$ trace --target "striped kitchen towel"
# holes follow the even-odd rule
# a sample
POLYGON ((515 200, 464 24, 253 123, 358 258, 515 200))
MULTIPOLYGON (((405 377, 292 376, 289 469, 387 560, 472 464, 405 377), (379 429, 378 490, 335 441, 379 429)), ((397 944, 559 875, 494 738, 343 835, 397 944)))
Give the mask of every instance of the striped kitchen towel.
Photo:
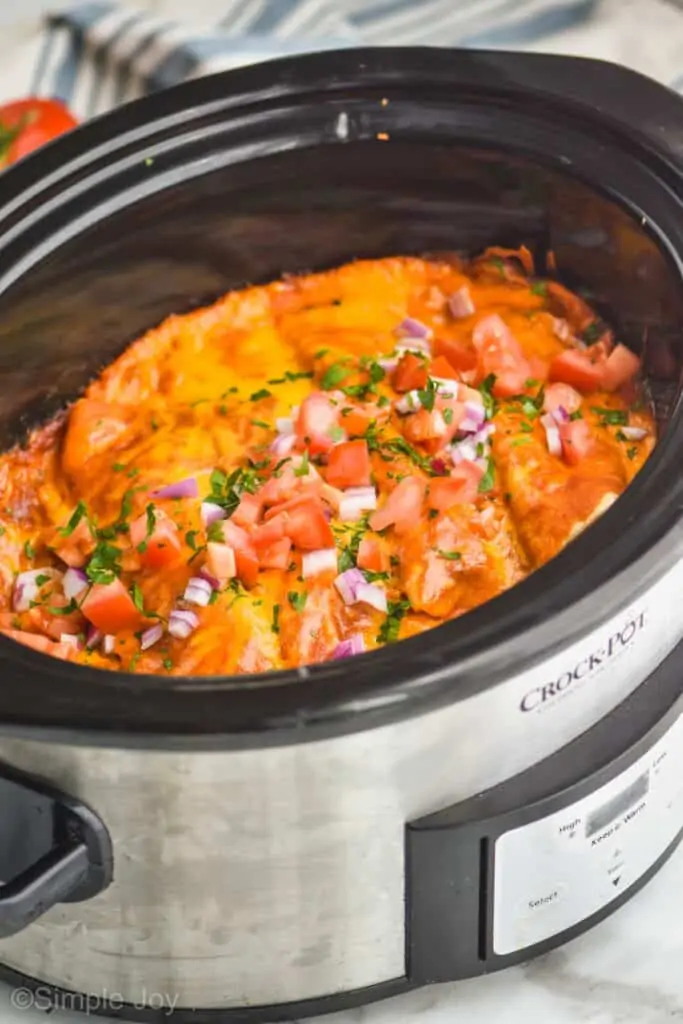
POLYGON ((0 97, 27 93, 56 96, 70 105, 79 118, 88 117, 140 95, 208 73, 306 51, 367 45, 450 45, 522 48, 550 35, 555 36, 588 18, 600 0, 196 0, 189 6, 185 0, 133 0, 137 6, 94 0, 46 16, 41 38, 32 40, 32 56, 25 43, 19 60, 0 61, 0 97))

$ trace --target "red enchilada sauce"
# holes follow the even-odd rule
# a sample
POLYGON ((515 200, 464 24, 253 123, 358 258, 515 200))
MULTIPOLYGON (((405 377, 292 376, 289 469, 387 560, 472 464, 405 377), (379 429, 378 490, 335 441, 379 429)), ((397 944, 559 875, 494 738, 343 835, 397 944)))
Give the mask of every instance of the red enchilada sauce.
POLYGON ((652 450, 656 430, 640 393, 639 363, 581 299, 555 282, 534 279, 529 253, 492 249, 470 264, 400 257, 364 262, 228 294, 210 307, 165 321, 128 348, 63 416, 33 432, 27 444, 0 457, 4 502, 0 517, 0 626, 6 635, 56 656, 106 669, 192 675, 259 672, 342 658, 427 630, 496 596, 552 557, 623 491, 652 450))

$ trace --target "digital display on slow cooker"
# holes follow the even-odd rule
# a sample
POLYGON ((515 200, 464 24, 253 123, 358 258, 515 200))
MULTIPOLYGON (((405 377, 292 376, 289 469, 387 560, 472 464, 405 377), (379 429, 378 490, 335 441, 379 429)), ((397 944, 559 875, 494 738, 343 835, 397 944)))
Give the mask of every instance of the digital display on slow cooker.
POLYGON ((612 798, 587 816, 585 827, 585 834, 587 838, 609 826, 613 821, 625 812, 647 794, 649 790, 650 779, 649 771, 644 773, 636 779, 624 790, 612 798))

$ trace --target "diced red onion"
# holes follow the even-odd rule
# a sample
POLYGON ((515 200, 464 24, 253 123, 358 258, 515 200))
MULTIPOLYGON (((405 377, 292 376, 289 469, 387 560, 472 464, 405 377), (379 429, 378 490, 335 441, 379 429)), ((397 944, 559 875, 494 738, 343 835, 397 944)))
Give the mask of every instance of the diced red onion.
POLYGON ((275 427, 279 435, 285 435, 289 436, 294 434, 294 423, 293 419, 289 417, 277 418, 275 421, 275 427))
POLYGON ((85 572, 79 569, 71 567, 66 570, 63 577, 62 584, 64 596, 70 601, 76 597, 88 587, 89 581, 85 572))
POLYGON ((347 570, 336 577, 334 581, 335 586, 343 600, 348 605, 355 603, 358 588, 366 583, 365 575, 358 568, 353 568, 347 570))
POLYGON ((294 449, 297 439, 295 434, 278 434, 270 446, 270 451, 279 459, 286 457, 294 449))
POLYGON ((431 429, 436 437, 441 437, 448 432, 448 427, 441 411, 437 409, 432 411, 431 429))
POLYGON ((432 334, 431 329, 417 318, 407 317, 395 328, 395 333, 401 337, 409 337, 411 340, 416 339, 429 339, 432 334))
POLYGON ((91 625, 89 625, 86 634, 86 639, 85 643, 86 649, 91 650, 99 646, 103 639, 103 635, 102 632, 91 625))
POLYGON ((162 638, 164 632, 163 627, 159 622, 143 632, 140 638, 140 648, 144 651, 150 648, 162 638))
POLYGON ((628 440, 637 441, 644 439, 648 435, 649 431, 645 428, 636 426, 624 426, 620 428, 622 433, 628 440))
POLYGON ((367 604, 381 612, 387 613, 387 597, 386 593, 382 588, 370 583, 363 583, 356 588, 356 602, 367 604))
POLYGON ((569 324, 565 319, 561 318, 553 317, 553 333, 558 339, 564 342, 568 341, 571 336, 571 329, 569 324))
POLYGON ((199 570, 199 574, 202 579, 209 583, 209 584, 213 590, 219 590, 221 586, 220 581, 210 573, 205 566, 199 570))
POLYGON ((338 566, 337 559, 337 550, 333 548, 331 549, 321 549, 303 553, 302 559, 302 575, 305 580, 324 572, 332 571, 336 571, 338 566))
POLYGON ((474 313, 476 308, 472 300, 468 286, 463 285, 452 294, 448 300, 448 307, 451 314, 455 319, 464 318, 474 313))
POLYGON ((76 650, 81 650, 83 645, 81 640, 77 635, 65 633, 61 633, 59 643, 66 644, 76 650))
POLYGON ((387 374, 393 373, 396 369, 400 360, 394 356, 390 357, 383 357, 378 359, 377 362, 387 374))
POLYGON ((377 507, 377 496, 374 486, 350 488, 344 492, 339 505, 339 517, 344 522, 357 522, 365 511, 374 511, 377 507))
POLYGON ((102 646, 103 654, 108 655, 113 654, 114 652, 116 641, 116 636, 114 635, 108 634, 103 637, 102 646))
POLYGON ((482 456, 478 457, 474 460, 475 465, 476 465, 486 473, 488 466, 488 459, 482 456))
POLYGON ((447 466, 445 462, 442 458, 434 458, 431 463, 431 467, 432 471, 438 475, 446 475, 448 470, 447 466))
POLYGON ((395 404, 395 408, 397 412, 403 415, 419 411, 422 407, 418 391, 414 390, 405 393, 395 404))
POLYGON ((556 421, 551 414, 545 414, 541 419, 541 423, 545 431, 547 446, 551 455, 560 456, 562 452, 562 444, 559 429, 556 421))
POLYGON ((212 585, 205 578, 201 577, 193 577, 189 580, 183 595, 183 599, 189 603, 204 607, 208 605, 213 589, 212 585))
POLYGON ((197 481, 194 477, 190 477, 151 492, 150 497, 154 499, 175 499, 192 498, 197 497, 199 493, 197 481))
POLYGON ((464 408, 465 416, 477 423, 477 429, 485 424, 486 414, 485 408, 483 405, 473 401, 466 401, 464 404, 464 408))
POLYGON ((40 568, 19 573, 15 581, 13 593, 13 609, 18 612, 27 611, 33 601, 38 599, 42 584, 36 582, 38 578, 47 577, 51 580, 61 579, 62 574, 58 570, 50 568, 40 568))
POLYGON ((199 626, 200 621, 196 613, 190 610, 174 609, 169 616, 168 629, 169 634, 177 639, 185 639, 199 626))
POLYGON ((450 450, 453 463, 457 465, 465 461, 476 461, 477 457, 477 448, 471 439, 469 439, 453 445, 450 450))
POLYGON ((222 520, 226 518, 226 512, 222 507, 212 502, 202 502, 201 507, 201 518, 204 526, 207 527, 213 523, 222 520))
POLYGON ((363 653, 365 650, 364 640, 362 634, 355 634, 345 640, 340 642, 335 648, 332 654, 332 659, 341 659, 363 653))
POLYGON ((550 413, 550 414, 557 424, 561 425, 570 421, 570 416, 566 409, 563 406, 559 406, 550 413))
POLYGON ((458 382, 450 378, 430 377, 431 382, 434 384, 439 395, 445 398, 453 398, 457 397, 458 387, 458 382))

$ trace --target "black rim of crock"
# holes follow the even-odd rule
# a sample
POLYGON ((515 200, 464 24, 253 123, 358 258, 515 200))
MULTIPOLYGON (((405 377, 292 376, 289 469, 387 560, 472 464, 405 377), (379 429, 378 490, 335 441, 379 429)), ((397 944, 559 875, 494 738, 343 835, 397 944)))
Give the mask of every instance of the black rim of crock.
MULTIPOLYGON (((0 659, 7 681, 5 698, 0 697, 0 732, 73 742, 113 745, 247 747, 313 740, 381 725, 467 698, 543 661, 617 613, 667 571, 682 542, 683 481, 678 474, 677 456, 683 433, 677 406, 666 434, 635 481, 611 510, 555 559, 514 588, 463 617, 417 637, 353 659, 253 677, 158 677, 106 672, 53 659, 0 636, 0 659), (22 680, 13 685, 12 672, 22 680)), ((641 121, 648 113, 683 127, 683 103, 667 90, 634 73, 603 63, 573 58, 417 48, 381 48, 296 57, 200 79, 130 104, 91 122, 5 173, 0 189, 0 274, 4 239, 28 212, 59 195, 74 175, 96 174, 112 151, 132 153, 143 163, 170 129, 187 129, 208 115, 226 117, 253 104, 276 105, 304 92, 382 89, 388 96, 412 83, 440 90, 454 85, 493 96, 504 87, 510 95, 552 103, 597 125, 650 174, 653 186, 671 207, 680 186, 683 148, 622 121, 625 87, 639 100, 641 121), (599 85, 599 105, 589 94, 599 85)), ((680 230, 656 217, 648 219, 680 275, 683 262, 683 212, 680 230)), ((619 195, 621 203, 636 213, 628 195, 619 195)))

